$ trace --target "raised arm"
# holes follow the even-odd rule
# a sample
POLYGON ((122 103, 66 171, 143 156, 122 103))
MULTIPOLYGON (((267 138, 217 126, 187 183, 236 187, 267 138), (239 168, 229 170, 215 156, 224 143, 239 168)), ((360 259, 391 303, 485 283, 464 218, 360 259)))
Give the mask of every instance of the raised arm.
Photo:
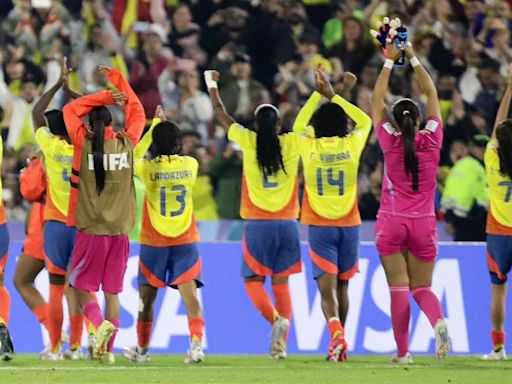
POLYGON ((62 86, 62 79, 58 79, 60 80, 54 85, 46 92, 42 95, 34 106, 32 112, 32 117, 35 131, 41 127, 46 125, 46 121, 44 116, 44 112, 47 108, 54 96, 62 86))
POLYGON ((116 95, 114 99, 114 93, 110 91, 102 91, 100 92, 84 96, 83 96, 67 104, 63 109, 63 113, 64 119, 68 133, 73 143, 78 143, 83 135, 82 129, 84 129, 84 124, 81 118, 87 115, 96 107, 106 105, 112 105, 123 100, 122 96, 116 95))
POLYGON ((217 83, 220 77, 219 72, 213 70, 209 70, 204 72, 204 78, 213 107, 215 116, 220 125, 227 131, 229 128, 235 121, 227 112, 221 99, 218 89, 217 83))
POLYGON ((441 114, 439 102, 436 88, 430 76, 426 70, 421 64, 415 55, 412 45, 409 45, 403 48, 413 68, 414 72, 418 79, 419 84, 423 92, 427 98, 426 107, 426 111, 427 117, 433 116, 442 119, 441 114))
POLYGON ((508 73, 509 75, 506 89, 504 94, 502 98, 498 109, 494 126, 492 134, 492 138, 494 138, 496 134, 496 129, 500 123, 508 118, 509 110, 512 97, 512 64, 509 64, 508 73))
POLYGON ((156 110, 155 115, 152 121, 152 123, 148 131, 144 135, 134 149, 134 158, 135 162, 139 161, 144 158, 144 156, 149 149, 151 145, 152 141, 152 134, 153 130, 161 121, 165 121, 166 117, 163 111, 161 106, 159 105, 156 110))
POLYGON ((127 99, 125 105, 125 132, 135 147, 140 138, 144 129, 146 122, 146 118, 142 104, 130 85, 123 75, 117 70, 102 65, 97 68, 105 74, 109 80, 119 91, 125 95, 127 99))
POLYGON ((319 92, 315 90, 311 95, 303 106, 300 110, 296 117, 295 121, 292 127, 294 134, 302 135, 306 135, 308 131, 307 127, 308 127, 311 119, 316 109, 322 98, 322 96, 319 92))
POLYGON ((372 116, 373 124, 376 128, 380 122, 387 117, 385 100, 388 90, 389 83, 394 62, 402 53, 396 48, 394 44, 389 44, 387 51, 387 58, 374 86, 372 100, 372 116))

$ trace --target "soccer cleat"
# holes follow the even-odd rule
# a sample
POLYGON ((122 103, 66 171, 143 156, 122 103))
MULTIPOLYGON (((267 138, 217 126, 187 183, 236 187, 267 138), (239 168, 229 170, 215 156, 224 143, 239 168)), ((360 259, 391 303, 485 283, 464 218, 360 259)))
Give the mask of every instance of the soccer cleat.
POLYGON ((135 347, 130 347, 124 348, 123 353, 122 351, 122 356, 132 362, 142 363, 151 361, 151 357, 148 348, 142 348, 137 346, 135 347))
POLYGON ((98 359, 102 358, 107 351, 107 346, 110 340, 114 333, 115 329, 114 325, 108 320, 104 320, 98 328, 95 337, 96 341, 95 345, 93 349, 93 358, 98 359))
POLYGON ((435 339, 436 355, 437 359, 441 360, 445 358, 448 353, 450 349, 450 343, 448 333, 448 328, 447 324, 445 320, 439 319, 434 327, 435 335, 435 339))
POLYGON ((201 343, 199 340, 195 340, 191 342, 190 348, 187 352, 187 355, 185 359, 185 363, 199 363, 204 361, 205 354, 202 348, 201 343))
POLYGON ((346 341, 342 335, 340 335, 331 340, 329 347, 328 354, 326 360, 333 362, 344 361, 348 360, 346 353, 348 346, 346 341))
POLYGON ((394 363, 399 364, 413 364, 413 360, 411 355, 408 351, 404 356, 400 357, 397 355, 394 356, 391 361, 394 363))
POLYGON ((115 364, 115 357, 113 353, 111 352, 107 352, 103 354, 101 359, 100 362, 104 364, 112 365, 115 364))
POLYGON ((49 349, 46 350, 42 352, 40 356, 40 360, 45 361, 60 361, 64 360, 63 354, 59 351, 57 352, 53 352, 49 349))
POLYGON ((94 350, 96 343, 96 339, 94 334, 92 333, 88 335, 87 344, 87 359, 89 360, 93 360, 94 350))
POLYGON ((490 352, 490 353, 483 356, 482 356, 481 360, 488 361, 503 361, 508 359, 506 353, 505 348, 501 348, 498 350, 494 350, 490 352))
POLYGON ((6 324, 0 324, 0 360, 4 361, 8 361, 12 360, 14 353, 14 349, 12 341, 8 330, 6 324))
POLYGON ((65 360, 80 360, 84 359, 84 355, 82 351, 81 347, 74 347, 76 348, 71 348, 65 352, 64 352, 63 356, 65 360))
POLYGON ((290 326, 289 320, 283 317, 278 317, 273 324, 272 329, 271 343, 270 352, 272 358, 278 359, 282 359, 286 358, 286 334, 290 326))

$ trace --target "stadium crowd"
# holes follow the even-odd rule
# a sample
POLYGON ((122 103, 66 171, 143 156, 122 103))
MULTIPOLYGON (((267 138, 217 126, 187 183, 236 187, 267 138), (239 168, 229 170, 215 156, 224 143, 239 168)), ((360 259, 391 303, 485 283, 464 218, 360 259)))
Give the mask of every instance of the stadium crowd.
MULTIPOLYGON (((39 1, 41 8, 34 8, 30 0, 7 0, 0 3, 0 99, 2 135, 5 143, 3 169, 4 200, 8 219, 23 219, 25 214, 19 190, 19 173, 36 148, 31 111, 39 96, 58 79, 62 57, 67 57, 71 69, 70 88, 85 95, 106 87, 105 79, 97 69, 98 64, 110 65, 125 75, 144 106, 147 117, 151 117, 157 105, 163 105, 165 115, 185 132, 183 152, 197 158, 200 165, 194 201, 197 220, 239 219, 242 161, 240 147, 227 141, 223 130, 216 126, 213 110, 200 75, 204 69, 216 69, 221 73, 219 89, 228 113, 241 123, 251 125, 255 106, 269 101, 278 106, 286 129, 290 129, 300 108, 315 88, 314 70, 320 64, 335 84, 335 90, 370 115, 372 90, 385 58, 368 32, 383 15, 402 18, 420 60, 436 82, 440 100, 445 134, 438 177, 438 216, 446 220, 456 240, 484 240, 488 197, 483 161, 483 154, 505 86, 504 77, 511 59, 512 1, 496 0, 444 0, 432 1, 410 0, 372 1, 286 0, 57 0, 39 1), (357 75, 357 83, 346 71, 357 75)), ((384 160, 373 132, 361 161, 358 195, 362 219, 374 220, 379 207, 384 160)), ((390 103, 402 95, 425 101, 410 66, 394 72, 387 98, 390 103)), ((123 113, 113 114, 117 125, 122 126, 123 113)), ((65 104, 64 93, 55 99, 65 104)))

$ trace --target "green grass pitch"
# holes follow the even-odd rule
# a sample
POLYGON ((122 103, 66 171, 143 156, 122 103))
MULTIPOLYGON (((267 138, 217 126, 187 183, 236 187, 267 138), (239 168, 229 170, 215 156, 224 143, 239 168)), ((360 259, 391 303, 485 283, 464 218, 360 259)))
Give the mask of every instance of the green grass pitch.
POLYGON ((282 361, 274 361, 265 356, 226 356, 216 355, 208 356, 204 363, 197 365, 188 365, 183 363, 183 355, 154 355, 151 364, 139 364, 129 363, 119 356, 115 366, 106 366, 97 362, 83 361, 41 362, 37 355, 16 355, 14 361, 7 363, 0 363, 0 384, 45 383, 56 384, 63 383, 80 384, 91 383, 96 384, 109 383, 137 384, 206 383, 299 383, 315 384, 332 383, 388 383, 392 384, 439 383, 463 384, 472 383, 512 382, 512 361, 498 362, 482 362, 476 357, 464 357, 450 356, 444 361, 440 362, 429 356, 414 356, 415 364, 408 366, 390 364, 388 356, 351 356, 347 363, 329 363, 322 360, 322 356, 292 356, 282 361))

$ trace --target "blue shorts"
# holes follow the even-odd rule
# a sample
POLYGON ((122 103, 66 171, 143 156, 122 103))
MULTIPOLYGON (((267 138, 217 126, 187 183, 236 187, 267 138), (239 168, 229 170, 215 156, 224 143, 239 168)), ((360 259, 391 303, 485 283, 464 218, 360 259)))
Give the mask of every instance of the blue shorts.
POLYGON ((176 289, 178 285, 195 280, 198 288, 204 285, 203 284, 200 277, 202 268, 201 258, 196 243, 183 245, 160 247, 156 247, 145 245, 140 246, 139 270, 138 281, 139 285, 149 285, 156 288, 160 288, 168 286, 176 289))
POLYGON ((512 268, 512 236, 487 234, 487 258, 491 280, 492 284, 501 285, 505 284, 507 281, 507 275, 512 268))
POLYGON ((47 221, 44 225, 44 241, 45 261, 46 267, 50 274, 60 275, 62 276, 66 275, 67 269, 71 259, 75 242, 76 232, 76 228, 68 226, 64 223, 56 221, 47 221))
POLYGON ((242 273, 242 277, 267 276, 285 277, 296 273, 300 273, 302 269, 300 258, 300 245, 298 227, 298 222, 291 220, 246 220, 244 227, 242 273))
POLYGON ((3 276, 5 267, 7 263, 8 258, 9 238, 8 230, 7 225, 6 223, 0 225, 0 277, 3 276))
POLYGON ((359 230, 359 226, 345 227, 339 227, 317 226, 309 225, 309 241, 310 251, 313 267, 313 276, 315 279, 326 273, 338 276, 339 280, 348 280, 354 276, 358 271, 359 230))

